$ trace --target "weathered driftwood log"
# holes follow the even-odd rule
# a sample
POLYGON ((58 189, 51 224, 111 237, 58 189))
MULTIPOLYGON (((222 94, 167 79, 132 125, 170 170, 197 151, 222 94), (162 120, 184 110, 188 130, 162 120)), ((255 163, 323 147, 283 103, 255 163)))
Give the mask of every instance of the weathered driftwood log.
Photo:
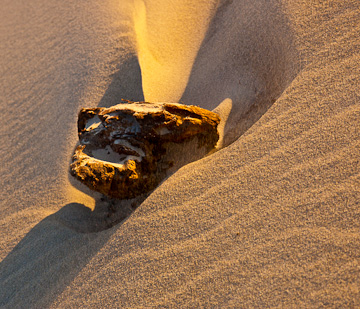
POLYGON ((78 132, 80 143, 75 150, 70 167, 70 173, 81 182, 93 190, 114 198, 125 199, 133 198, 154 189, 162 180, 182 166, 204 156, 214 148, 218 140, 217 126, 220 120, 217 114, 198 107, 174 103, 157 103, 135 102, 133 103, 121 104, 108 108, 96 108, 82 109, 79 114, 78 123, 78 132))

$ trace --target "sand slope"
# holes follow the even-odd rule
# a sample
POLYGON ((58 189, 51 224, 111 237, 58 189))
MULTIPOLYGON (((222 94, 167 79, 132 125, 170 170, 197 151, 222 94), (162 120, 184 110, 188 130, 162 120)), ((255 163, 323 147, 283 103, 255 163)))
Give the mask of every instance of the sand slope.
POLYGON ((359 48, 360 6, 357 0, 339 1, 225 1, 220 3, 199 50, 182 99, 211 109, 228 98, 231 108, 224 131, 229 146, 208 157, 184 167, 166 181, 122 224, 98 233, 87 233, 99 222, 86 207, 92 201, 71 190, 66 175, 66 166, 76 141, 76 113, 80 106, 112 105, 118 96, 128 95, 131 99, 141 98, 140 72, 135 56, 131 9, 111 1, 62 7, 57 2, 37 0, 32 8, 22 3, 6 1, 1 26, 1 50, 5 57, 1 59, 1 110, 3 117, 1 136, 1 225, 0 303, 4 308, 39 307, 233 307, 295 306, 300 307, 359 307, 360 264, 360 162, 359 48), (237 123, 247 115, 249 120, 244 124, 237 123), (224 35, 233 31, 237 39, 224 35))

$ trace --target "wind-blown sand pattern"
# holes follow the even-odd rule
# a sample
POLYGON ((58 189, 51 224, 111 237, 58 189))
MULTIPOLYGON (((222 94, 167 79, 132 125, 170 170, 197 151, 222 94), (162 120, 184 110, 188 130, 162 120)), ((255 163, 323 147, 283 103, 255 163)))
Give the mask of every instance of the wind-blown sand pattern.
POLYGON ((360 307, 360 261, 360 139, 359 69, 360 55, 360 3, 356 0, 334 1, 276 0, 202 1, 74 1, 64 4, 54 0, 14 1, 4 0, 0 13, 0 83, 2 124, 0 128, 1 142, 0 270, 0 308, 133 307, 360 307), (123 222, 104 230, 105 203, 73 188, 68 179, 68 165, 77 140, 76 118, 80 107, 110 106, 119 103, 120 97, 140 102, 145 96, 196 105, 220 112, 223 149, 203 159, 185 166, 163 182, 135 211, 124 206, 123 222))

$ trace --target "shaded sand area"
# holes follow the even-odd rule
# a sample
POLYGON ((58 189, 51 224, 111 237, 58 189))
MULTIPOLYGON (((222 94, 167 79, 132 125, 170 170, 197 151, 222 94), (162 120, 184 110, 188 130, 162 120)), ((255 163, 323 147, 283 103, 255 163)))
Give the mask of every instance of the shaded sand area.
POLYGON ((2 116, 0 154, 0 197, 0 308, 13 308, 190 307, 360 307, 360 89, 360 4, 358 0, 326 1, 285 0, 187 1, 75 1, 65 4, 52 0, 16 1, 3 0, 0 15, 0 107, 2 116), (223 148, 207 157, 182 168, 166 180, 134 211, 123 208, 124 222, 106 229, 106 214, 101 213, 101 202, 73 188, 68 178, 68 164, 77 140, 76 120, 79 107, 112 106, 121 99, 149 100, 180 101, 219 111, 223 120, 221 129, 223 148), (96 204, 99 211, 91 212, 96 204))

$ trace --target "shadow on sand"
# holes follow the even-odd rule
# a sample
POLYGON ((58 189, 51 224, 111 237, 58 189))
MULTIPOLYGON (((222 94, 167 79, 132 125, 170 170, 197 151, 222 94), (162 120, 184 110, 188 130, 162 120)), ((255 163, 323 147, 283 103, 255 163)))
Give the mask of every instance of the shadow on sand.
MULTIPOLYGON (((74 203, 67 204, 57 212, 47 217, 36 225, 17 245, 0 264, 0 308, 41 308, 48 307, 56 298, 73 280, 82 269, 103 246, 120 225, 119 224, 131 215, 136 208, 146 197, 145 196, 131 201, 113 201, 102 198, 97 200, 94 212, 82 204, 74 203), (117 224, 116 228, 110 228, 117 224)), ((98 105, 108 107, 120 103, 122 98, 138 101, 143 100, 143 96, 141 80, 141 73, 137 58, 133 56, 120 64, 117 71, 112 77, 112 81, 98 105)))
POLYGON ((133 56, 124 61, 118 68, 118 70, 113 74, 111 83, 103 96, 99 102, 98 107, 109 107, 121 103, 121 98, 133 101, 143 101, 144 99, 141 76, 141 72, 137 57, 133 56))
POLYGON ((88 208, 80 204, 68 204, 54 214, 49 216, 36 225, 0 264, 0 296, 0 308, 44 307, 49 305, 56 297, 76 276, 98 250, 103 246, 114 231, 110 228, 102 233, 81 233, 70 227, 76 220, 78 229, 86 230, 90 223, 94 220, 91 216, 88 208))
POLYGON ((290 23, 278 2, 273 0, 221 0, 218 8, 196 57, 187 86, 181 100, 186 104, 195 104, 213 111, 223 100, 231 100, 232 104, 231 111, 227 116, 224 133, 224 146, 231 144, 249 129, 271 106, 279 97, 299 72, 299 60, 290 23))
POLYGON ((103 246, 124 220, 129 217, 136 207, 133 201, 133 208, 119 205, 111 211, 111 207, 107 201, 98 201, 94 212, 82 204, 72 203, 68 204, 55 213, 47 217, 35 226, 0 264, 0 308, 41 308, 49 306, 54 300, 73 280, 82 269, 103 246))
MULTIPOLYGON (((234 103, 225 131, 227 145, 231 143, 256 122, 282 92, 295 76, 296 70, 293 70, 292 38, 287 23, 274 5, 274 1, 265 1, 243 0, 238 2, 234 1, 224 1, 211 24, 207 35, 198 54, 186 89, 182 99, 185 104, 193 104, 210 109, 215 108, 223 99, 230 98, 234 103), (229 23, 229 19, 238 21, 229 23)), ((120 225, 113 226, 125 220, 145 198, 134 203, 119 201, 125 205, 114 205, 112 201, 98 200, 94 212, 79 204, 69 204, 37 224, 0 264, 0 307, 12 308, 35 307, 39 308, 49 306, 106 243, 120 225)), ((112 81, 98 106, 107 107, 120 103, 122 98, 135 101, 144 100, 141 82, 141 74, 137 58, 133 56, 121 64, 113 76, 112 81)))

